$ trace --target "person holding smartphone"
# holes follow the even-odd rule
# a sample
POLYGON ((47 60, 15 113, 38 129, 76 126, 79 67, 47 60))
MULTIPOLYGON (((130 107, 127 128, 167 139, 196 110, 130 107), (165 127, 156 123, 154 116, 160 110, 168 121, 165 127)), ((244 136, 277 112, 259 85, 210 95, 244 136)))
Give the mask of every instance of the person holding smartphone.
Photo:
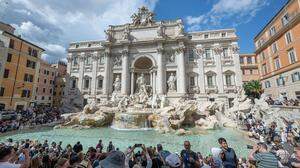
POLYGON ((184 143, 184 147, 185 149, 181 151, 181 154, 180 154, 182 162, 183 162, 185 168, 196 168, 200 167, 200 164, 197 154, 191 150, 191 146, 189 141, 185 141, 184 143))

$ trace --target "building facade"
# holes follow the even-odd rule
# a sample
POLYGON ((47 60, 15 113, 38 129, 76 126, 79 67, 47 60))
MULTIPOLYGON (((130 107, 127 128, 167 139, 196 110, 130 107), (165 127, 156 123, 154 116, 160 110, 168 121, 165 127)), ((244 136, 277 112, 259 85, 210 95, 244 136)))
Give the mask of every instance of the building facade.
POLYGON ((40 66, 38 79, 38 83, 36 89, 36 94, 35 99, 36 105, 51 106, 52 106, 53 100, 54 86, 55 80, 57 73, 57 69, 51 66, 52 65, 42 60, 40 62, 40 66))
POLYGON ((3 46, 6 50, 6 54, 3 58, 3 70, 1 76, 2 80, 0 90, 0 103, 1 109, 24 109, 31 105, 30 104, 34 102, 35 92, 37 82, 39 65, 39 60, 44 49, 41 48, 23 39, 19 36, 16 36, 13 31, 15 29, 4 29, 8 26, 0 26, 2 29, 0 39, 5 41, 9 44, 3 46))
POLYGON ((141 91, 141 83, 145 83, 147 87, 143 89, 150 95, 165 95, 169 100, 187 97, 193 98, 202 101, 223 101, 229 103, 235 97, 235 93, 242 83, 237 40, 238 40, 234 30, 230 29, 195 32, 185 32, 183 26, 182 20, 169 21, 154 21, 154 14, 144 7, 141 7, 137 13, 132 16, 132 23, 122 25, 110 26, 106 31, 106 39, 101 41, 74 42, 70 44, 67 57, 68 61, 67 71, 70 76, 68 79, 68 97, 70 97, 70 102, 81 106, 93 100, 101 101, 110 98, 114 93, 118 95, 127 96, 137 94, 141 91))
POLYGON ((260 74, 260 79, 265 93, 275 98, 279 97, 280 95, 295 99, 300 97, 300 23, 300 4, 299 0, 289 0, 284 6, 270 21, 261 31, 254 39, 256 49, 255 53, 258 59, 259 68, 260 74))
POLYGON ((57 74, 54 81, 54 85, 53 100, 53 107, 57 107, 57 108, 62 106, 63 100, 64 95, 65 97, 65 93, 64 89, 66 84, 67 68, 67 64, 64 62, 59 61, 58 63, 50 65, 57 70, 57 74))
POLYGON ((256 55, 253 53, 249 53, 251 54, 240 54, 240 62, 242 73, 242 82, 245 83, 246 83, 252 80, 259 80, 260 76, 259 77, 259 72, 258 67, 256 55))

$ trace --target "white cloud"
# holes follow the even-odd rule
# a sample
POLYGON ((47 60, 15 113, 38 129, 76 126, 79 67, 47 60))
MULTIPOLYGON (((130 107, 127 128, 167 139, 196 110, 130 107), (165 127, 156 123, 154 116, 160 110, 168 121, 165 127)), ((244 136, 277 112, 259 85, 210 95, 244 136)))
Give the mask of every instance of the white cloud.
POLYGON ((51 61, 66 57, 65 48, 67 48, 70 42, 74 41, 91 40, 100 40, 104 39, 104 31, 109 25, 122 24, 130 22, 130 16, 137 11, 137 8, 146 5, 152 10, 153 10, 158 0, 91 0, 87 1, 77 0, 15 0, 10 0, 5 9, 3 7, 2 9, 6 15, 0 16, 0 19, 16 27, 18 33, 23 37, 46 49, 44 57, 51 60, 51 61))
POLYGON ((222 26, 236 26, 240 24, 249 22, 252 18, 256 15, 257 11, 261 10, 265 5, 268 5, 267 0, 219 0, 218 2, 214 4, 212 8, 206 13, 199 16, 190 16, 186 17, 187 23, 189 25, 188 30, 193 31, 202 28, 208 29, 217 27, 218 28, 222 26))

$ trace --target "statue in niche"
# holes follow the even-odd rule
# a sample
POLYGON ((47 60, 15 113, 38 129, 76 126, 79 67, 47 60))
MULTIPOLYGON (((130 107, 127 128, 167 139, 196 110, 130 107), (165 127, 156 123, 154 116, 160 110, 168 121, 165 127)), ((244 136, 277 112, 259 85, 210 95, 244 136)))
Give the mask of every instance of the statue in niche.
POLYGON ((184 33, 184 27, 181 21, 178 23, 178 28, 177 32, 178 30, 177 35, 183 35, 184 33))
POLYGON ((130 31, 128 26, 126 26, 123 33, 123 40, 130 40, 130 31))
POLYGON ((138 93, 142 93, 146 92, 147 94, 146 87, 146 83, 143 72, 137 79, 136 81, 137 85, 138 93))
POLYGON ((116 76, 115 80, 113 84, 114 88, 114 92, 115 91, 117 92, 121 90, 121 81, 119 75, 117 75, 117 78, 116 76))
POLYGON ((113 63, 115 67, 121 66, 122 62, 121 58, 119 56, 115 56, 114 59, 114 63, 113 63))
POLYGON ((168 90, 169 92, 176 91, 176 87, 175 83, 176 81, 176 76, 175 78, 174 73, 171 73, 169 77, 167 82, 168 86, 168 90))

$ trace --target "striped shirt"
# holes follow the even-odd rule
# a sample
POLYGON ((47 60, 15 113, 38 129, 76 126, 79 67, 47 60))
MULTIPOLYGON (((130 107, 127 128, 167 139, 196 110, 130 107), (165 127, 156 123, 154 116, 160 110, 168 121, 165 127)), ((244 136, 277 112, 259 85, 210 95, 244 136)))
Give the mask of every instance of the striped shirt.
POLYGON ((277 168, 278 166, 278 161, 274 154, 270 153, 271 152, 267 152, 265 153, 258 153, 254 155, 254 158, 257 163, 256 164, 258 168, 277 168))

